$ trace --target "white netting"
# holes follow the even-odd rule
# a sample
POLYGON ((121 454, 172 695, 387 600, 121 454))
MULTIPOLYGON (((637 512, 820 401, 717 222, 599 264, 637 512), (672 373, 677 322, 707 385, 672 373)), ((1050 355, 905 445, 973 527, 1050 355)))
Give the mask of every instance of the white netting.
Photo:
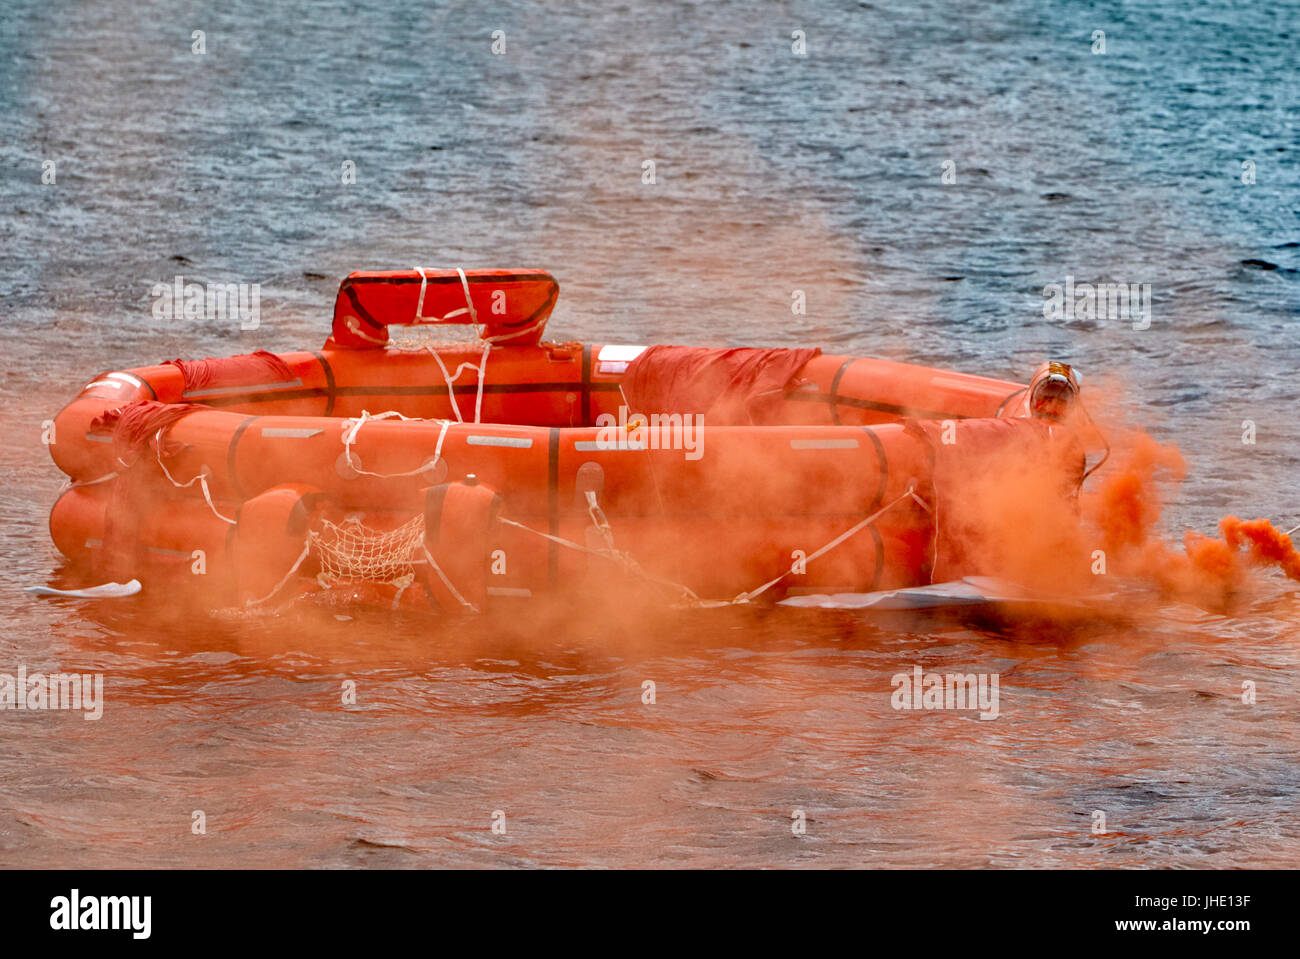
POLYGON ((325 519, 320 529, 309 534, 311 544, 319 558, 321 568, 316 580, 324 587, 361 583, 387 583, 403 590, 413 582, 415 575, 416 554, 421 551, 424 529, 424 516, 418 515, 392 531, 374 530, 353 517, 337 525, 325 519))
POLYGON ((484 342, 474 325, 439 323, 425 323, 413 325, 388 327, 389 337, 386 347, 390 351, 415 353, 429 350, 477 352, 482 350, 484 342))

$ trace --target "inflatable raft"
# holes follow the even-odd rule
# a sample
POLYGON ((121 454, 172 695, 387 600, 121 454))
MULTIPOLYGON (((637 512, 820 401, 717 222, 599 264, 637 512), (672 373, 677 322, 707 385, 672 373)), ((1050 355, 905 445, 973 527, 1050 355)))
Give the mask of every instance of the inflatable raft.
POLYGON ((52 509, 50 529, 57 547, 88 580, 139 578, 146 588, 203 588, 216 604, 282 604, 319 592, 453 611, 632 584, 687 602, 894 589, 931 583, 936 574, 943 457, 953 435, 968 449, 1012 437, 1032 450, 1053 442, 1050 428, 1031 418, 1006 416, 1026 390, 1016 383, 914 365, 807 350, 714 350, 545 341, 542 334, 558 294, 558 283, 543 270, 353 272, 340 285, 329 338, 320 350, 165 363, 98 375, 57 416, 50 450, 71 483, 52 509), (459 342, 432 343, 419 336, 456 327, 459 342))

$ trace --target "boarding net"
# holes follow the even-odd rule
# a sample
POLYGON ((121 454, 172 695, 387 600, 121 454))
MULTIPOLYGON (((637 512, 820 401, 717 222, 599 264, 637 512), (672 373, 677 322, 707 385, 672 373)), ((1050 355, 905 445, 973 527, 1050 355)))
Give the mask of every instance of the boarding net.
POLYGON ((339 525, 323 519, 320 529, 309 532, 310 546, 318 556, 320 568, 316 581, 324 588, 363 583, 389 584, 402 591, 413 582, 415 577, 416 554, 421 547, 424 533, 424 517, 418 515, 392 531, 374 530, 352 517, 339 525))
POLYGON ((312 553, 317 554, 319 565, 316 582, 325 590, 348 585, 387 585, 396 589, 392 608, 397 608, 403 593, 416 579, 416 566, 427 564, 461 605, 474 612, 480 611, 464 597, 442 570, 424 543, 425 521, 423 515, 418 515, 391 531, 375 530, 353 516, 339 525, 323 519, 319 529, 308 531, 302 552, 281 580, 265 597, 245 603, 246 608, 253 609, 269 602, 280 593, 312 553))

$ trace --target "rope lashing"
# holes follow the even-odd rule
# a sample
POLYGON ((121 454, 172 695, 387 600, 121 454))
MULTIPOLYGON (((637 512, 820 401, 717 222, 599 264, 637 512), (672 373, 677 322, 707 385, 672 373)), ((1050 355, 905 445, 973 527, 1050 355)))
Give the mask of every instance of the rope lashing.
POLYGON ((230 525, 237 525, 237 521, 222 514, 215 506, 212 499, 206 476, 206 472, 201 470, 199 474, 186 483, 180 483, 171 474, 162 460, 162 436, 167 427, 162 427, 155 435, 155 442, 157 461, 164 475, 176 488, 183 489, 191 486, 199 481, 206 503, 216 517, 230 525))
MULTIPOLYGON (((740 594, 730 600, 703 600, 692 590, 684 585, 653 576, 645 571, 631 554, 611 548, 593 549, 555 535, 549 534, 504 517, 499 517, 498 522, 526 531, 547 540, 574 550, 611 559, 629 571, 657 585, 665 586, 681 593, 692 606, 711 607, 745 604, 768 590, 793 572, 792 568, 757 588, 740 594)), ((910 499, 930 513, 932 508, 915 492, 915 485, 910 485, 902 494, 807 556, 803 562, 810 562, 824 555, 879 519, 882 515, 899 504, 910 499)), ((604 519, 603 511, 591 508, 596 494, 588 492, 587 497, 593 524, 601 531, 607 542, 612 543, 612 532, 606 520, 603 529, 597 518, 604 519)))
POLYGON ((438 419, 428 420, 406 416, 396 411, 388 411, 378 414, 371 414, 363 409, 360 417, 343 421, 344 434, 343 439, 344 451, 349 467, 359 474, 380 478, 399 478, 419 475, 425 471, 425 465, 413 470, 393 473, 377 473, 362 469, 354 459, 352 447, 360 430, 365 423, 395 418, 402 421, 437 422, 441 426, 433 457, 435 462, 440 456, 447 433, 453 421, 438 419))
POLYGON ((289 570, 274 588, 265 596, 256 600, 250 600, 245 603, 245 608, 260 606, 268 602, 280 592, 298 570, 311 552, 313 541, 310 533, 304 543, 304 548, 289 570))
POLYGON ((479 608, 464 598, 434 559, 425 544, 421 544, 425 558, 444 585, 453 596, 462 606, 475 613, 479 612, 479 608))
POLYGON ((615 550, 612 530, 606 516, 599 505, 594 491, 589 490, 585 492, 585 497, 588 504, 588 512, 594 526, 601 534, 606 544, 607 549, 611 551, 615 550))
MULTIPOLYGON (((914 484, 910 486, 898 497, 809 555, 803 560, 805 564, 819 558, 838 546, 875 521, 891 508, 910 498, 930 512, 930 507, 916 494, 914 484)), ((763 593, 794 572, 793 567, 754 590, 740 594, 729 602, 733 604, 747 603, 763 593)))
POLYGON ((478 323, 477 313, 471 298, 467 277, 463 269, 458 267, 456 271, 460 279, 465 296, 466 306, 453 310, 442 316, 424 316, 423 311, 428 279, 424 267, 416 266, 412 268, 421 276, 421 285, 415 314, 411 322, 415 324, 430 323, 443 323, 455 317, 468 313, 471 318, 471 322, 477 329, 478 323))
POLYGON ((484 346, 483 352, 477 365, 466 361, 461 363, 453 374, 449 372, 438 351, 432 347, 424 347, 435 359, 445 380, 452 410, 457 422, 465 422, 455 397, 454 383, 466 369, 473 369, 478 375, 476 396, 474 422, 481 423, 481 409, 487 361, 492 345, 489 341, 484 346))
POLYGON ((593 549, 564 538, 546 533, 505 517, 498 517, 499 523, 520 529, 562 546, 581 552, 602 557, 618 563, 627 570, 657 585, 669 587, 686 595, 694 602, 702 602, 696 594, 686 586, 656 577, 646 573, 629 553, 616 550, 602 549, 593 549))

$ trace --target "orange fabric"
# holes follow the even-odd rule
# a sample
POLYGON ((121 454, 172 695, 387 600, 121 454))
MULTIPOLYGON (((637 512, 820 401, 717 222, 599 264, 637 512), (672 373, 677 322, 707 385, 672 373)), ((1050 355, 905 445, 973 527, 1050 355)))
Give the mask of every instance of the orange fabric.
POLYGON ((93 432, 111 430, 115 453, 119 459, 129 463, 125 456, 135 454, 161 429, 171 425, 196 410, 203 408, 200 404, 186 403, 166 403, 155 401, 137 401, 122 407, 105 411, 102 416, 95 418, 91 425, 93 432))
POLYGON ((623 391, 632 412, 647 414, 703 414, 706 423, 712 425, 745 425, 762 421, 762 407, 766 401, 778 400, 807 362, 821 353, 819 348, 787 349, 763 349, 753 348, 719 349, 661 345, 648 347, 628 367, 623 383, 623 391))
POLYGON ((180 369, 184 378, 184 391, 208 388, 246 386, 269 382, 290 380, 295 377, 287 363, 276 354, 260 350, 251 354, 239 355, 226 358, 209 358, 193 361, 177 359, 167 361, 162 365, 172 365, 180 369))

